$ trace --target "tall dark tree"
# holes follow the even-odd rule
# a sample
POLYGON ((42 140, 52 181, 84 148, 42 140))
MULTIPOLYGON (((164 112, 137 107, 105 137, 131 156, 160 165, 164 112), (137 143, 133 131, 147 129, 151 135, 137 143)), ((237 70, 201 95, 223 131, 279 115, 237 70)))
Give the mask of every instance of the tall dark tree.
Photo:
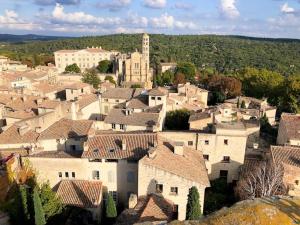
POLYGON ((115 203, 112 196, 110 195, 112 194, 108 194, 107 198, 106 209, 106 216, 107 218, 111 218, 112 219, 117 217, 117 212, 115 203))
POLYGON ((22 204, 22 211, 23 211, 22 213, 24 217, 24 224, 28 224, 30 220, 30 215, 28 201, 29 195, 28 190, 25 185, 21 185, 19 188, 20 195, 22 204))
POLYGON ((35 225, 45 225, 46 223, 45 216, 41 201, 39 193, 39 191, 38 187, 35 187, 33 193, 34 212, 35 216, 35 225))
POLYGON ((188 196, 188 200, 186 210, 186 220, 198 220, 200 219, 202 214, 201 213, 201 208, 199 200, 200 199, 198 189, 194 186, 191 188, 190 188, 188 196))
POLYGON ((112 73, 113 71, 113 63, 111 61, 107 60, 102 60, 104 61, 100 61, 97 67, 98 71, 101 73, 112 73))

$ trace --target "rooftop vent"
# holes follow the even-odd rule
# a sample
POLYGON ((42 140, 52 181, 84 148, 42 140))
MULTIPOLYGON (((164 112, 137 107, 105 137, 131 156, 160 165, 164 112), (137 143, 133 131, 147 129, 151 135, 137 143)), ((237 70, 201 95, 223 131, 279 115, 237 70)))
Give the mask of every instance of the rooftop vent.
POLYGON ((174 148, 174 154, 178 155, 183 156, 184 143, 182 142, 175 142, 173 146, 174 148))
POLYGON ((109 151, 111 153, 112 153, 116 150, 114 148, 110 148, 109 151))
POLYGON ((99 149, 97 148, 93 150, 93 153, 98 153, 99 151, 99 149))

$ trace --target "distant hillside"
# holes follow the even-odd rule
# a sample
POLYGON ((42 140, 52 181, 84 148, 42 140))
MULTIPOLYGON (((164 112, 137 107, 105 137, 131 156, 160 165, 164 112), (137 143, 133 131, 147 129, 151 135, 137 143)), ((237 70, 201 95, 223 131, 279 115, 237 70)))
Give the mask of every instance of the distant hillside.
MULTIPOLYGON (((259 68, 265 68, 271 70, 289 74, 293 72, 300 72, 300 40, 286 39, 273 39, 253 38, 237 36, 199 35, 168 35, 155 34, 150 35, 151 55, 152 66, 161 61, 190 61, 194 63, 199 67, 205 66, 216 70, 223 73, 230 73, 248 66, 259 68)), ((105 49, 109 50, 114 49, 123 52, 131 52, 136 49, 141 50, 141 34, 118 34, 116 35, 96 36, 54 40, 48 41, 32 41, 21 44, 11 44, 0 47, 0 54, 10 55, 17 59, 31 58, 35 55, 52 55, 53 52, 60 49, 78 49, 95 46, 101 46, 105 49)))
POLYGON ((24 35, 20 35, 4 34, 0 34, 0 42, 4 42, 15 43, 20 42, 37 41, 43 41, 52 40, 63 39, 67 37, 51 36, 47 36, 31 34, 24 35))
POLYGON ((300 198, 294 198, 271 199, 267 198, 265 199, 258 199, 240 202, 229 208, 225 208, 220 210, 213 214, 199 221, 189 221, 181 222, 175 221, 169 224, 172 225, 251 225, 285 225, 300 224, 300 198))

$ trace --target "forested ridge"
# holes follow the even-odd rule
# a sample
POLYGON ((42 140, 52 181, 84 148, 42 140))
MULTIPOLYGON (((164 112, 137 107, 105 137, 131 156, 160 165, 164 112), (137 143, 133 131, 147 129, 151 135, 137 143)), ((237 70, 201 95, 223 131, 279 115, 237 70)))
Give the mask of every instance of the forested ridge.
MULTIPOLYGON (((198 35, 172 35, 150 34, 150 49, 152 66, 161 62, 178 61, 192 62, 199 68, 205 67, 214 69, 219 72, 224 73, 229 73, 233 71, 240 70, 246 67, 265 68, 272 71, 276 71, 283 74, 290 74, 300 72, 300 40, 292 39, 271 39, 253 38, 237 36, 198 35)), ((74 38, 46 41, 33 41, 22 43, 6 43, 0 47, 0 54, 8 55, 18 60, 31 60, 34 58, 52 56, 54 51, 62 49, 80 49, 95 46, 101 46, 105 49, 110 50, 114 49, 125 53, 134 51, 136 49, 141 50, 141 34, 118 34, 112 35, 74 38)))

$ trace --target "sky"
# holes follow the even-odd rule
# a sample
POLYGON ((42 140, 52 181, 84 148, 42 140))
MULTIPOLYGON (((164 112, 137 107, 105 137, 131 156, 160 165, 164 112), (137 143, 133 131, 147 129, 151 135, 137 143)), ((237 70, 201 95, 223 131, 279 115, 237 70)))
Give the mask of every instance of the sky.
POLYGON ((153 33, 176 34, 204 34, 239 35, 274 38, 295 38, 300 39, 300 0, 0 0, 0 33, 23 34, 57 35, 62 36, 83 36, 98 35, 118 33, 140 33, 144 32, 153 33))

